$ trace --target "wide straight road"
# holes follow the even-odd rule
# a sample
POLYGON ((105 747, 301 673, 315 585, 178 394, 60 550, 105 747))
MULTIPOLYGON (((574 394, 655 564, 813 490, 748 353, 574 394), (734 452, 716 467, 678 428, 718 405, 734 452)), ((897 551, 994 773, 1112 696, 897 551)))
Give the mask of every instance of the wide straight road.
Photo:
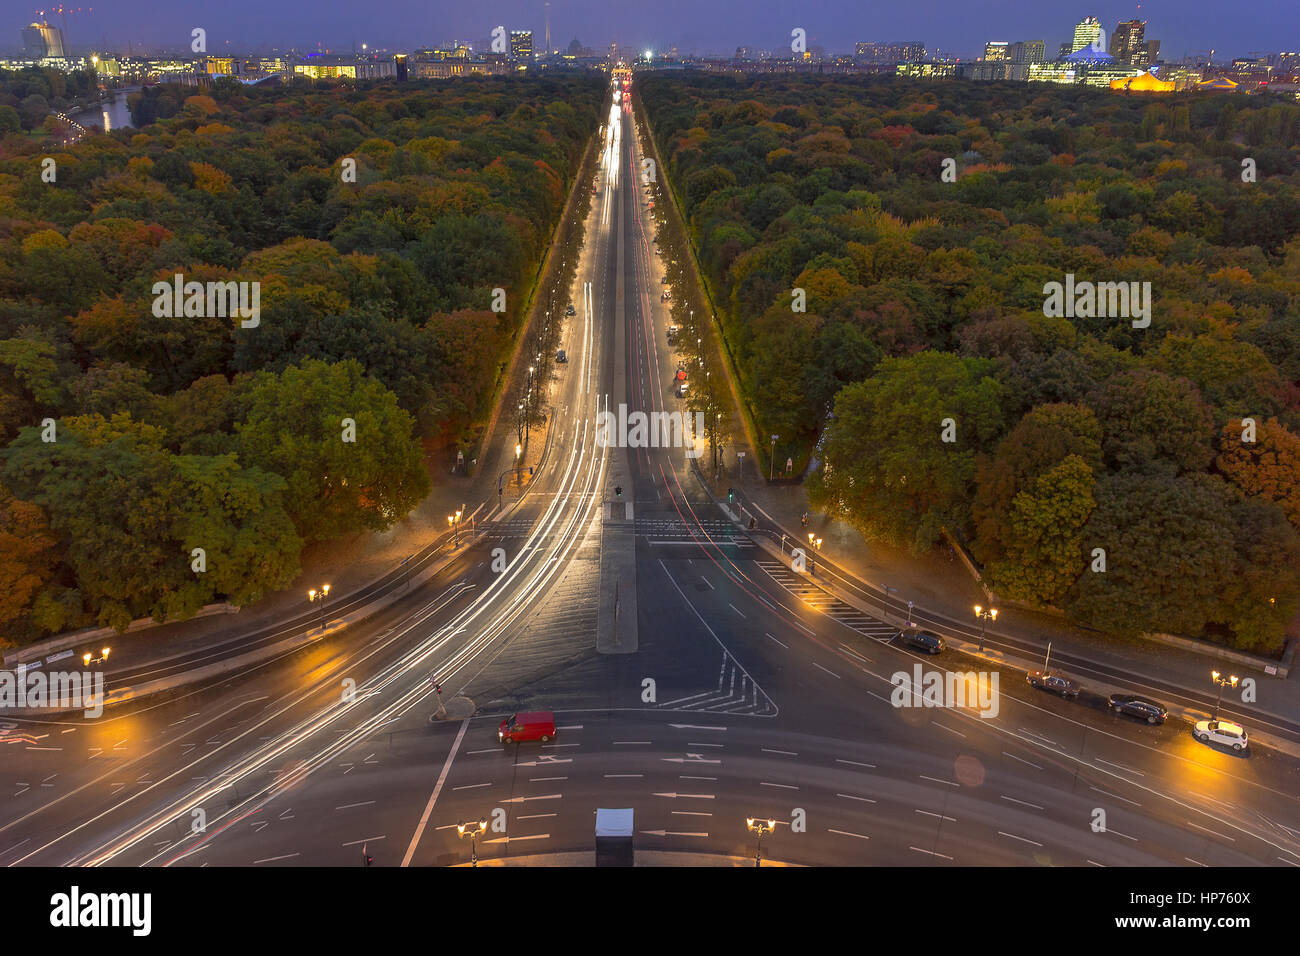
POLYGON ((762 847, 766 858, 809 865, 1300 865, 1300 762, 1259 746, 1242 756, 1198 744, 1181 721, 1152 728, 1111 714, 1094 694, 1069 702, 1032 690, 1016 671, 977 673, 965 699, 928 707, 897 685, 989 666, 950 651, 929 659, 896 645, 891 627, 828 598, 809 578, 768 555, 733 526, 694 479, 685 448, 600 448, 594 440, 595 415, 600 409, 676 410, 661 271, 631 114, 618 108, 611 121, 564 344, 570 360, 557 368, 547 458, 527 496, 505 509, 487 501, 480 535, 435 579, 369 622, 224 682, 87 721, 14 721, 0 774, 0 864, 361 865, 363 847, 378 865, 449 865, 469 859, 457 822, 487 819, 480 859, 591 851, 596 807, 632 807, 638 848, 746 857, 755 849, 746 816, 776 820, 762 847), (499 718, 521 709, 554 709, 560 732, 552 743, 501 747, 494 732, 499 718), (442 684, 444 701, 463 694, 475 713, 432 723, 431 675, 442 684), (610 580, 635 592, 635 625, 610 613, 610 580))

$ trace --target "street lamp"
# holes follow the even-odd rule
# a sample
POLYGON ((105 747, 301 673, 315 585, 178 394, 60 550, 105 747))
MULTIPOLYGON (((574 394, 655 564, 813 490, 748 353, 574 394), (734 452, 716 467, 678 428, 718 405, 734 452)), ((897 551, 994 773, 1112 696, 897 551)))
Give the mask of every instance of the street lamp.
POLYGON ((105 662, 109 656, 111 648, 107 647, 102 648, 100 657, 93 657, 91 652, 87 652, 83 654, 83 664, 87 666, 91 664, 101 664, 105 662))
POLYGON ((779 438, 778 434, 773 434, 770 436, 771 444, 771 451, 770 460, 771 462, 769 480, 774 480, 775 450, 775 445, 779 438))
POLYGON ((761 845, 762 837, 765 832, 773 832, 775 827, 775 819, 761 820, 753 818, 747 818, 747 829, 758 834, 755 859, 755 867, 761 866, 761 845))
POLYGON ((517 443, 515 448, 516 462, 516 480, 517 484, 521 484, 521 471, 522 449, 522 444, 517 443))
POLYGON ((981 629, 979 649, 982 653, 984 649, 986 621, 995 621, 998 613, 997 608, 984 608, 979 605, 975 605, 974 610, 975 616, 981 620, 981 629))
POLYGON ((457 510, 454 515, 449 515, 448 518, 449 524, 453 525, 454 533, 454 547, 458 547, 458 524, 462 517, 462 510, 457 510))
POLYGON ((1212 672, 1212 679, 1219 687, 1213 714, 1211 720, 1217 720, 1219 707, 1221 700, 1223 688, 1226 684, 1235 688, 1238 682, 1238 678, 1234 675, 1230 676, 1220 674, 1217 670, 1212 672))
POLYGON ((325 627, 325 600, 330 590, 330 584, 324 584, 319 590, 315 589, 311 589, 308 593, 310 602, 320 601, 320 619, 322 632, 325 627))
POLYGON ((457 827, 459 836, 463 838, 467 836, 471 839, 471 863, 473 867, 477 867, 476 844, 476 839, 482 835, 486 830, 487 823, 486 819, 481 819, 475 824, 466 825, 462 822, 458 822, 457 827))

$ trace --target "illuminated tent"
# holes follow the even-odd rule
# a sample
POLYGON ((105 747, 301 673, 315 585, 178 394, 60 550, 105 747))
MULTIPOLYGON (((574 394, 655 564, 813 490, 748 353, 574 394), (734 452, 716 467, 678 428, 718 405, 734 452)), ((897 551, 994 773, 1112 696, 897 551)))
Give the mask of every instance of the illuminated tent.
POLYGON ((1114 90, 1124 90, 1134 92, 1173 92, 1177 84, 1173 81, 1161 80, 1150 72, 1146 72, 1135 77, 1125 77, 1110 81, 1110 88, 1114 90))

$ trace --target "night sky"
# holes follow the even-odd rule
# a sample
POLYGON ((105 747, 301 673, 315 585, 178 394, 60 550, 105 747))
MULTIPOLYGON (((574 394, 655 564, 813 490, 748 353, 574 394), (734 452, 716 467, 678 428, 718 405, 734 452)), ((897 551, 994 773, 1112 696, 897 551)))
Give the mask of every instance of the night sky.
MULTIPOLYGON (((1073 24, 1089 13, 1098 17, 1109 35, 1118 20, 1137 16, 1148 21, 1146 36, 1162 40, 1162 57, 1179 60, 1187 51, 1215 48, 1217 61, 1252 52, 1300 49, 1300 5, 1290 0, 1148 0, 1144 3, 1080 0, 913 0, 885 3, 868 0, 652 0, 612 2, 553 0, 551 18, 552 46, 563 48, 575 37, 601 51, 612 41, 657 50, 676 44, 681 51, 729 53, 742 44, 766 49, 789 44, 790 29, 803 26, 812 45, 822 45, 830 52, 851 52, 854 41, 920 40, 930 48, 965 57, 979 55, 986 40, 1045 39, 1049 58, 1072 33, 1073 24)), ((201 25, 208 31, 209 52, 317 46, 345 53, 355 44, 401 51, 456 39, 474 42, 486 38, 497 23, 509 29, 534 29, 536 49, 542 48, 543 0, 377 0, 220 0, 216 2, 141 0, 91 0, 93 12, 68 13, 67 25, 73 50, 121 48, 188 50, 190 28, 201 25)), ((0 0, 0 50, 18 51, 21 30, 44 5, 0 0)))

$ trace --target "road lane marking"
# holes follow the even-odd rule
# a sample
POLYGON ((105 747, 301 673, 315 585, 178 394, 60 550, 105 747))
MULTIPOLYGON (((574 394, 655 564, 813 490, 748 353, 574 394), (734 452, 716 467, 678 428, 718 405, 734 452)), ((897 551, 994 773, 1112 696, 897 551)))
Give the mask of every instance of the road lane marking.
POLYGON ((868 763, 854 761, 840 758, 836 758, 836 762, 865 768, 876 769, 876 765, 868 763))
POLYGON ((361 802, 339 806, 334 809, 339 810, 375 804, 375 800, 361 802))
POLYGON ((451 788, 454 791, 480 788, 483 787, 488 787, 492 785, 491 783, 479 783, 481 784, 467 785, 463 785, 451 788))
POLYGON ((1001 799, 1018 804, 1040 810, 1045 809, 1041 806, 1040 806, 1010 797, 1005 795, 1001 795, 1001 799))
POLYGON ((938 857, 952 861, 953 857, 943 854, 909 845, 909 849, 933 856, 938 857))
POLYGON ((1043 767, 1004 751, 1003 750, 1003 755, 1010 757, 1015 760, 1028 765, 1042 771, 1043 767))
POLYGON ((1139 771, 1134 770, 1112 762, 1100 757, 1096 757, 1098 762, 1107 764, 1118 769, 1141 776, 1145 776, 1145 774, 1139 771))
POLYGON ((956 818, 933 812, 916 809, 914 812, 925 815, 932 816, 944 821, 953 822, 957 822, 956 818))
POLYGON ((1188 825, 1204 831, 1220 838, 1225 839, 1231 842, 1236 842, 1234 838, 1225 835, 1218 832, 1191 822, 1189 821, 1185 821, 1188 825))
POLYGON ((921 779, 924 779, 954 787, 960 787, 958 783, 931 777, 926 775, 919 775, 921 779))
POLYGON ((797 752, 792 752, 766 748, 761 748, 762 752, 783 755, 794 756, 798 756, 797 752))
POLYGON ((715 731, 724 732, 728 727, 679 724, 670 724, 669 726, 676 729, 687 729, 698 730, 715 731))
POLYGON ((765 636, 772 640, 784 649, 788 649, 788 645, 785 644, 771 635, 770 633, 765 633, 765 636))
POLYGON ((811 662, 813 666, 818 668, 829 674, 837 679, 841 679, 839 675, 825 667, 819 664, 815 662, 811 662))
POLYGON ((1096 792, 1101 793, 1106 796, 1126 802, 1139 807, 1141 806, 1141 804, 1108 792, 1095 787, 1090 787, 1090 789, 1096 792))
POLYGON ((878 802, 873 799, 849 794, 837 793, 836 796, 856 801, 872 803, 874 804, 878 802))
POLYGON ((460 729, 446 760, 437 782, 402 861, 400 866, 405 867, 409 866, 421 836, 427 824, 438 796, 445 782, 455 755, 469 726, 469 718, 463 720, 460 729))
POLYGON ((289 859, 300 856, 299 852, 290 854, 257 860, 254 861, 254 864, 272 862, 289 859))
POLYGON ((856 833, 832 828, 828 828, 828 832, 852 837, 864 840, 870 840, 869 836, 856 833))
POLYGON ((1000 835, 1025 842, 1041 848, 1044 844, 1032 840, 1002 831, 997 831, 1000 835))
POLYGON ((794 790, 798 790, 800 787, 793 785, 789 785, 765 782, 760 782, 761 786, 794 790))

